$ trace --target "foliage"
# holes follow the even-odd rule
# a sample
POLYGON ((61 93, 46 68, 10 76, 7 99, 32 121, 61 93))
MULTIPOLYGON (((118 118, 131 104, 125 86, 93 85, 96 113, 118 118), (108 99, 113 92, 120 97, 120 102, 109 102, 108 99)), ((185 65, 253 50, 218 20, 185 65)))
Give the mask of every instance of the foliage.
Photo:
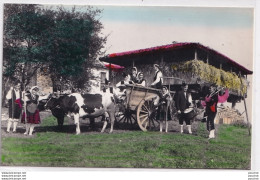
POLYGON ((248 128, 248 125, 250 128, 251 125, 247 123, 243 120, 241 121, 235 121, 231 124, 237 127, 246 128, 248 128))
POLYGON ((215 83, 220 86, 228 88, 239 92, 243 94, 246 93, 247 87, 246 79, 242 78, 242 83, 240 78, 233 72, 227 72, 221 69, 215 68, 214 66, 207 64, 202 61, 198 60, 191 60, 180 64, 176 64, 172 65, 172 69, 175 71, 185 73, 192 73, 192 76, 198 76, 200 79, 211 83, 215 83))
POLYGON ((37 5, 26 5, 6 4, 4 14, 5 19, 4 24, 4 45, 3 58, 4 58, 3 65, 3 73, 5 77, 12 77, 15 79, 20 79, 24 85, 28 85, 32 77, 36 72, 39 67, 41 67, 45 57, 46 56, 44 47, 40 45, 43 39, 47 38, 45 33, 50 25, 51 25, 49 20, 46 16, 42 16, 39 12, 39 9, 37 5))
POLYGON ((68 84, 76 88, 82 88, 90 76, 86 68, 93 67, 98 56, 102 54, 101 50, 103 47, 103 45, 106 41, 106 37, 101 37, 100 33, 103 27, 99 20, 96 20, 96 18, 101 12, 101 10, 89 7, 85 9, 85 12, 77 11, 75 7, 70 10, 63 7, 58 7, 58 10, 46 9, 43 10, 44 14, 47 14, 55 20, 55 26, 51 30, 49 36, 45 43, 47 44, 50 50, 49 62, 51 62, 49 67, 49 71, 54 79, 57 81, 63 80, 70 81, 68 84))
MULTIPOLYGON (((221 125, 217 132, 217 138, 209 141, 203 134, 207 134, 205 126, 201 128, 197 136, 193 135, 174 133, 163 134, 158 132, 127 131, 110 134, 106 133, 102 134, 98 132, 86 133, 76 136, 73 134, 66 132, 45 131, 41 133, 36 127, 37 135, 30 138, 24 136, 20 137, 2 137, 2 165, 9 166, 17 166, 74 167, 83 167, 138 168, 197 168, 201 169, 216 168, 250 169, 250 154, 251 142, 246 128, 241 128, 229 125, 221 125)), ((41 128, 45 129, 54 123, 53 118, 48 118, 51 122, 45 122, 41 128)), ((43 122, 48 120, 44 119, 43 122)))
POLYGON ((66 79, 73 82, 69 84, 78 85, 82 85, 88 78, 88 74, 85 69, 93 65, 98 56, 102 54, 101 49, 106 41, 106 37, 101 37, 100 34, 103 27, 99 20, 95 19, 101 14, 101 10, 89 7, 84 9, 84 11, 77 11, 75 7, 70 10, 61 6, 56 9, 45 8, 38 5, 8 4, 5 5, 4 30, 4 75, 7 77, 13 77, 22 81, 24 85, 29 84, 32 78, 39 69, 45 69, 52 77, 54 81, 62 79, 66 79))

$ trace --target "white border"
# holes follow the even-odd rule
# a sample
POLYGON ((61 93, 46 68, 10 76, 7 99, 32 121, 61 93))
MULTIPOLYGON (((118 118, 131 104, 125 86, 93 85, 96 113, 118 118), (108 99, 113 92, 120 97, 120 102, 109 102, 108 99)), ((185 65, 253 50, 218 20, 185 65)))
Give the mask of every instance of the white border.
MULTIPOLYGON (((3 14, 3 3, 25 3, 32 4, 30 3, 45 4, 64 4, 69 5, 73 4, 82 5, 126 5, 149 6, 187 6, 194 7, 198 6, 205 7, 255 7, 255 26, 254 57, 253 80, 253 96, 252 121, 253 125, 252 130, 252 162, 251 171, 260 171, 260 154, 259 150, 260 144, 259 137, 260 123, 258 119, 260 117, 256 110, 259 105, 260 96, 259 94, 260 84, 259 80, 260 72, 256 71, 260 68, 259 58, 260 60, 260 38, 259 34, 260 28, 260 1, 256 0, 181 0, 129 0, 125 1, 115 0, 73 0, 75 1, 67 0, 15 0, 1 0, 0 15, 1 13, 0 30, 3 33, 3 26, 2 22, 3 14)), ((141 169, 104 169, 66 168, 39 168, 9 167, 0 167, 2 171, 27 171, 27 180, 31 180, 37 178, 37 180, 58 178, 64 180, 75 178, 89 179, 93 178, 97 179, 101 178, 112 179, 132 178, 130 179, 140 178, 159 179, 163 178, 172 179, 178 178, 187 179, 219 179, 248 179, 248 171, 242 170, 243 171, 235 170, 163 170, 157 169, 153 170, 141 169)), ((2 42, 0 47, 1 73, 2 71, 2 42)), ((4 35, 1 32, 0 35, 1 43, 4 35)), ((2 82, 1 78, 0 82, 2 82)))

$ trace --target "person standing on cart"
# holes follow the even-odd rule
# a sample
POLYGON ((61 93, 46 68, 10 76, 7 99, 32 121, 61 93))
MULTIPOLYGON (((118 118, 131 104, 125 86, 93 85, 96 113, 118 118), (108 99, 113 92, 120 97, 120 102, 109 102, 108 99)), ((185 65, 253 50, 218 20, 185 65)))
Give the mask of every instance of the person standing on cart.
POLYGON ((159 68, 159 65, 158 64, 154 64, 155 75, 153 81, 151 85, 152 88, 160 89, 162 88, 163 80, 163 75, 159 68))
POLYGON ((138 78, 137 73, 138 75, 137 68, 135 67, 133 67, 132 70, 130 77, 132 82, 135 83, 139 82, 138 81, 138 78))
POLYGON ((175 103, 178 115, 180 128, 180 133, 183 133, 183 124, 184 120, 186 124, 187 125, 189 134, 192 134, 191 127, 191 119, 186 117, 185 112, 192 104, 192 99, 191 95, 188 91, 188 86, 184 81, 181 86, 181 91, 177 92, 175 99, 175 103))
POLYGON ((15 134, 18 123, 18 122, 20 118, 22 110, 22 106, 21 97, 22 96, 21 89, 21 83, 18 81, 17 80, 14 84, 14 87, 11 87, 6 96, 7 102, 8 100, 9 114, 9 118, 7 124, 7 132, 8 134, 13 123, 13 131, 15 134))

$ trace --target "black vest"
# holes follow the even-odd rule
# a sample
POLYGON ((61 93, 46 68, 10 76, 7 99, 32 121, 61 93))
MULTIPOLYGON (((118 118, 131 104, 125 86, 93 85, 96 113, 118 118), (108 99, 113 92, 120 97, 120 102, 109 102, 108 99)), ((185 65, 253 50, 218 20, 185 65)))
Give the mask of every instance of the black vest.
MULTIPOLYGON (((158 89, 160 89, 162 85, 162 81, 160 77, 160 81, 157 83, 153 85, 158 89)), ((154 82, 157 78, 158 74, 160 71, 157 71, 154 77, 154 82)))

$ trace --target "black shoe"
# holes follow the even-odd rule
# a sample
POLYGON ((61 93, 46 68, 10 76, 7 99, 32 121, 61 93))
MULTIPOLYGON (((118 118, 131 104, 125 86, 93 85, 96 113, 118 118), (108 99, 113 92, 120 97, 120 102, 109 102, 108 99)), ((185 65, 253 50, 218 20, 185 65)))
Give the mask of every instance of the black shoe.
POLYGON ((200 121, 203 123, 207 122, 206 121, 206 118, 204 118, 200 121))

